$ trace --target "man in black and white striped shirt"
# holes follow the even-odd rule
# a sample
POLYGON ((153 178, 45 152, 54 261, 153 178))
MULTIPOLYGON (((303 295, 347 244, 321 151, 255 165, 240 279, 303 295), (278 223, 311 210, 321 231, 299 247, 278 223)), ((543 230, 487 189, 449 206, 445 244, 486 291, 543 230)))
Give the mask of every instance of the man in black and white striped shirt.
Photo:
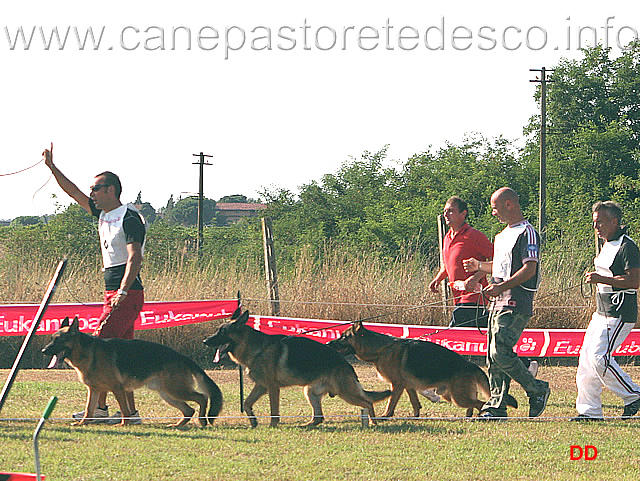
POLYGON ((507 396, 512 378, 521 385, 529 397, 529 417, 537 417, 544 411, 550 392, 547 381, 536 379, 513 350, 533 312, 533 296, 539 284, 539 237, 533 226, 523 217, 517 193, 506 186, 494 192, 491 198, 492 213, 500 222, 508 225, 495 237, 493 261, 481 262, 474 258, 464 260, 463 265, 468 272, 482 271, 492 274, 491 283, 483 292, 494 299, 489 320, 489 328, 487 332, 487 359, 491 392, 491 397, 485 404, 479 417, 485 419, 498 419, 507 417, 507 396))
POLYGON ((585 283, 596 284, 597 308, 586 331, 580 354, 576 380, 578 391, 576 406, 579 415, 572 419, 578 421, 603 420, 601 397, 602 388, 606 387, 623 400, 625 404, 622 417, 629 418, 637 413, 640 408, 640 387, 631 380, 630 376, 621 369, 612 354, 622 343, 634 327, 637 319, 637 290, 640 285, 640 252, 635 242, 621 230, 622 209, 617 203, 610 201, 595 203, 592 208, 593 225, 598 237, 605 241, 598 255, 594 261, 595 271, 585 274, 585 283))

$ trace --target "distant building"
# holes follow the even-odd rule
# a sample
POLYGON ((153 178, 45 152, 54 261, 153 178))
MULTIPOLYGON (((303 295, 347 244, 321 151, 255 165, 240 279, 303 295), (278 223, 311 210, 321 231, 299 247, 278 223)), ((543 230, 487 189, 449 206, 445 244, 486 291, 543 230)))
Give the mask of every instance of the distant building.
POLYGON ((257 203, 236 203, 232 202, 228 203, 217 202, 215 207, 217 216, 219 220, 219 225, 226 225, 237 222, 243 218, 257 216, 259 213, 267 208, 267 204, 257 203))

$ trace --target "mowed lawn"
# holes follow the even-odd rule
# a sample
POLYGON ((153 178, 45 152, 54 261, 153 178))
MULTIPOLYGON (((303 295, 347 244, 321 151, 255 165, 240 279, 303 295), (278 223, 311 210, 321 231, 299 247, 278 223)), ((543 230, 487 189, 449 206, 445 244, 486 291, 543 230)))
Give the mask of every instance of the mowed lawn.
MULTIPOLYGON (((512 392, 521 405, 519 409, 509 411, 514 418, 505 422, 473 422, 463 418, 464 410, 446 403, 433 403, 421 397, 425 419, 409 419, 411 411, 407 396, 403 396, 396 413, 399 418, 383 422, 375 427, 362 427, 360 409, 337 398, 326 398, 324 404, 326 423, 316 428, 301 427, 309 420, 311 411, 299 387, 283 389, 281 402, 282 424, 276 429, 268 428, 268 418, 261 418, 259 428, 251 429, 240 409, 239 370, 207 371, 222 389, 225 403, 221 416, 212 426, 202 429, 192 423, 183 431, 165 427, 179 413, 165 403, 153 391, 137 390, 138 408, 144 419, 143 425, 126 427, 99 425, 80 427, 70 425, 70 413, 83 409, 86 391, 72 370, 22 370, 0 415, 0 471, 35 472, 32 437, 39 418, 51 396, 60 398, 51 418, 45 425, 39 440, 42 470, 49 480, 233 480, 237 479, 294 480, 547 480, 638 480, 640 416, 632 420, 615 419, 623 410, 619 400, 605 391, 603 398, 607 420, 599 423, 578 424, 567 420, 575 414, 575 367, 555 367, 541 366, 538 377, 550 381, 552 395, 543 417, 535 420, 522 419, 528 412, 527 398, 519 386, 513 385, 512 392), (580 453, 578 446, 593 459, 575 459, 580 453)), ((359 364, 356 368, 365 389, 384 389, 387 385, 377 379, 374 368, 359 364)), ((256 404, 256 414, 268 416, 268 400, 266 396, 256 404)), ((640 367, 625 367, 636 381, 640 380, 640 367)), ((245 377, 245 397, 253 384, 245 377)), ((383 402, 375 407, 380 414, 385 407, 383 402)), ((0 370, 3 383, 9 370, 0 370)), ((110 411, 119 410, 113 399, 110 411)))

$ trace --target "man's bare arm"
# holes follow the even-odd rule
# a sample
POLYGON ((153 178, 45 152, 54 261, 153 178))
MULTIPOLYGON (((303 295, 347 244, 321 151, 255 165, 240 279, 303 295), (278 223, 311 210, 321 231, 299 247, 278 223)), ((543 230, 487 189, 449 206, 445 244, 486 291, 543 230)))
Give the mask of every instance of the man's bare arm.
POLYGON ((72 198, 84 209, 91 214, 91 210, 89 202, 89 197, 85 194, 72 182, 57 168, 53 162, 53 144, 51 143, 50 149, 45 149, 43 153, 45 164, 51 171, 58 184, 62 189, 66 193, 72 198))

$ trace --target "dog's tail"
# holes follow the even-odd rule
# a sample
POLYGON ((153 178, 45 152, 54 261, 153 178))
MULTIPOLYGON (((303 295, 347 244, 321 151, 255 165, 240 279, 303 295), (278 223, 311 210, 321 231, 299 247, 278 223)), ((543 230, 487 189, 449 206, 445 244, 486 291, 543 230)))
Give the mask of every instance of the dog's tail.
POLYGON ((209 424, 213 424, 214 420, 221 412, 223 404, 222 392, 216 383, 203 371, 195 375, 200 389, 204 391, 209 399, 209 409, 207 415, 207 420, 209 424))
POLYGON ((372 403, 376 403, 380 401, 382 401, 390 397, 391 395, 391 390, 379 391, 368 391, 363 389, 363 391, 365 395, 372 403))
MULTIPOLYGON (((476 384, 478 391, 482 393, 486 399, 490 399, 491 395, 489 380, 485 372, 481 368, 476 365, 474 365, 476 369, 476 384)), ((506 405, 514 408, 518 408, 518 403, 516 399, 510 394, 506 394, 505 401, 506 405)))

